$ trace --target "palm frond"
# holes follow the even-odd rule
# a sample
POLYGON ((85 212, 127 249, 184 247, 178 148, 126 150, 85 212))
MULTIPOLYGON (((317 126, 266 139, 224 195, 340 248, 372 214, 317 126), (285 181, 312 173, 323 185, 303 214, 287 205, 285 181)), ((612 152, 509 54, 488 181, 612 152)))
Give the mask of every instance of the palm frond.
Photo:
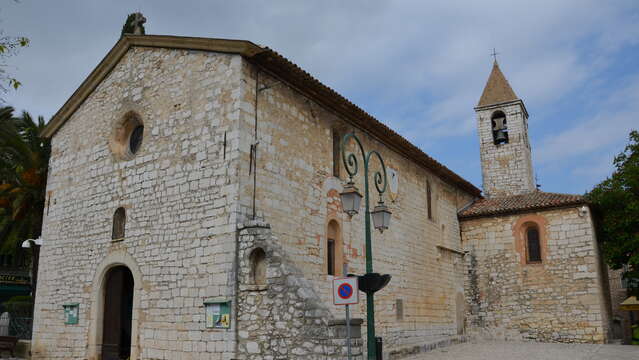
POLYGON ((13 116, 13 107, 0 107, 0 199, 3 203, 0 207, 0 252, 13 252, 19 247, 19 243, 25 239, 37 237, 41 231, 49 157, 51 152, 50 141, 39 136, 45 125, 44 117, 39 116, 36 121, 28 112, 23 112, 17 117, 13 116))

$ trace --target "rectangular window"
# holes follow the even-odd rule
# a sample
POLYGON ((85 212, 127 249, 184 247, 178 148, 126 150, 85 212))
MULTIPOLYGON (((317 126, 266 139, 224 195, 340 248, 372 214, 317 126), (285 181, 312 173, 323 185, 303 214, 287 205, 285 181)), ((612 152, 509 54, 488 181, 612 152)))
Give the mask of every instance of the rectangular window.
POLYGON ((527 238, 528 258, 528 262, 534 263, 537 262, 541 262, 541 251, 540 246, 539 231, 535 228, 529 228, 527 231, 527 238))
POLYGON ((333 130, 332 133, 333 156, 333 176, 338 177, 340 176, 340 163, 341 139, 340 134, 337 130, 333 130))
POLYGON ((403 299, 396 299, 396 320, 403 320, 404 316, 403 301, 403 299))
POLYGON ((432 205, 432 193, 431 186, 429 181, 427 181, 426 184, 427 205, 427 215, 429 220, 433 220, 432 205))
POLYGON ((327 274, 330 275, 335 275, 335 241, 332 239, 328 239, 327 244, 327 274))

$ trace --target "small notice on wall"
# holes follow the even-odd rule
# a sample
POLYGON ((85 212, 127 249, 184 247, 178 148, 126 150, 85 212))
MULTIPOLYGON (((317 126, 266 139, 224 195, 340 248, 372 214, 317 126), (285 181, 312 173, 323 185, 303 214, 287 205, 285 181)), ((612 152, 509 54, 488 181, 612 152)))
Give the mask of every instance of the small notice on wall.
POLYGON ((78 324, 79 312, 79 304, 77 303, 72 303, 68 304, 63 304, 64 314, 65 324, 71 325, 78 324))
POLYGON ((227 301, 223 302, 205 302, 206 320, 206 328, 217 328, 226 329, 230 327, 230 302, 227 301))

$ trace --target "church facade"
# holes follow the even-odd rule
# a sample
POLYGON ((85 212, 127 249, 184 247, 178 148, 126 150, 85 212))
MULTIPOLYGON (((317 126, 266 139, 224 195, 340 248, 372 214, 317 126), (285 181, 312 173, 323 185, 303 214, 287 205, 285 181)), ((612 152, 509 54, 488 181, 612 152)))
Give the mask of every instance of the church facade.
MULTIPOLYGON (((393 214, 390 229, 373 235, 374 271, 392 275, 390 284, 376 295, 376 327, 388 358, 398 358, 444 342, 461 341, 470 334, 566 342, 603 342, 607 340, 606 290, 588 205, 580 196, 543 193, 535 188, 527 133, 527 111, 496 66, 477 108, 484 180, 484 198, 481 191, 273 50, 246 41, 143 35, 124 36, 52 119, 45 131, 52 143, 32 347, 35 359, 342 359, 345 355, 343 309, 333 306, 331 282, 346 271, 360 275, 365 271, 363 215, 347 216, 341 209, 339 195, 347 178, 339 151, 344 134, 356 133, 366 149, 380 151, 392 178, 389 196, 385 199, 393 214)), ((365 323, 365 303, 353 307, 355 356, 362 357, 365 323)))

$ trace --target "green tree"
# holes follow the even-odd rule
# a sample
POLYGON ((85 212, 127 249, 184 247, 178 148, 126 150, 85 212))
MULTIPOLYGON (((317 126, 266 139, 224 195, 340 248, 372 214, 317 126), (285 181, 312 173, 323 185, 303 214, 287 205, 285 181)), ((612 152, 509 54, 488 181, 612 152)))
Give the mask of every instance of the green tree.
POLYGON ((624 151, 614 158, 615 170, 611 176, 596 186, 587 194, 587 198, 591 201, 595 208, 598 222, 598 237, 602 242, 604 259, 612 269, 621 269, 625 264, 629 267, 626 278, 639 280, 639 131, 630 131, 630 141, 624 151))
MULTIPOLYGON (((7 66, 6 62, 8 58, 16 54, 19 49, 29 45, 29 38, 18 36, 6 36, 2 30, 0 30, 0 92, 6 93, 9 87, 16 89, 22 84, 17 79, 9 75, 6 70, 7 66)), ((4 102, 4 99, 0 98, 0 102, 4 102)), ((18 2, 18 0, 13 1, 18 2)))
POLYGON ((24 37, 18 37, 0 36, 0 89, 3 93, 7 91, 7 86, 16 89, 22 84, 15 78, 10 76, 6 71, 7 66, 6 61, 7 58, 16 54, 18 49, 29 45, 29 39, 24 37))
POLYGON ((25 111, 18 117, 13 117, 13 107, 1 107, 0 112, 0 252, 6 253, 15 252, 23 240, 40 237, 45 198, 47 172, 50 153, 50 141, 39 136, 45 125, 43 117, 38 117, 37 122, 25 111))

